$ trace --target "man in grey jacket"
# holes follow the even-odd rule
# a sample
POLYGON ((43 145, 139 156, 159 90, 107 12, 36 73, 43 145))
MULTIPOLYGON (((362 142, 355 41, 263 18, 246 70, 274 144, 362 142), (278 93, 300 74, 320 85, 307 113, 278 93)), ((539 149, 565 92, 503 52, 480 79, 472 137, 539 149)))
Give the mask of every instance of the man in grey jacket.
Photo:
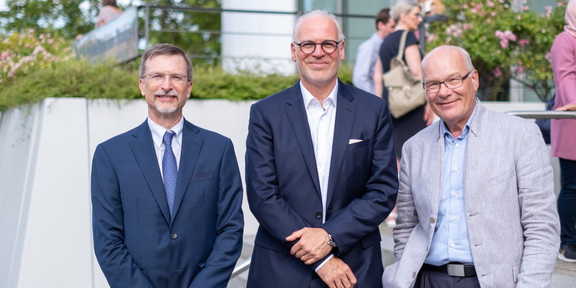
POLYGON ((404 144, 397 204, 398 216, 394 234, 396 262, 384 270, 383 287, 549 287, 559 246, 559 223, 555 199, 553 173, 547 148, 536 125, 520 118, 487 110, 475 96, 479 83, 478 73, 474 68, 465 49, 453 46, 441 46, 431 51, 422 61, 422 75, 427 101, 440 120, 423 130, 404 144))

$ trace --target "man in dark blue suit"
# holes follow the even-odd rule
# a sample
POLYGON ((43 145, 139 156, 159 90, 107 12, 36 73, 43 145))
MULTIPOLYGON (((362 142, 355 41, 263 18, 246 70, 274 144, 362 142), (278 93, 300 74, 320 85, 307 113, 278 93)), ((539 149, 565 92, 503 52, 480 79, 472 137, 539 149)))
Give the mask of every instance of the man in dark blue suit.
POLYGON ((337 287, 381 287, 382 263, 381 257, 379 225, 393 209, 398 185, 396 163, 393 145, 393 136, 388 107, 383 99, 341 82, 336 78, 340 62, 344 59, 345 43, 340 27, 334 16, 323 11, 313 11, 298 19, 291 48, 292 58, 297 64, 301 80, 294 86, 262 100, 252 106, 247 141, 246 164, 247 195, 251 210, 260 224, 255 241, 248 281, 248 288, 272 287, 276 288, 337 287))
POLYGON ((140 89, 148 105, 148 119, 138 127, 98 145, 94 154, 92 170, 92 194, 94 247, 99 264, 111 287, 201 288, 212 287, 225 287, 241 251, 243 230, 242 197, 242 185, 232 142, 227 138, 195 126, 183 118, 182 109, 190 95, 193 76, 192 65, 182 49, 170 44, 158 44, 143 54, 140 69, 140 89))

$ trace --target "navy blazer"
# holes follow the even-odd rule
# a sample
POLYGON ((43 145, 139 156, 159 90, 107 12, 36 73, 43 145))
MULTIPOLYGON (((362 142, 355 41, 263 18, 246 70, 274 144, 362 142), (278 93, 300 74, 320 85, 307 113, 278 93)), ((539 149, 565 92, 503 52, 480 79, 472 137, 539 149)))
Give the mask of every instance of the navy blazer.
POLYGON ((293 232, 306 227, 321 227, 331 234, 338 246, 332 253, 349 265, 358 280, 357 287, 381 287, 381 274, 383 270, 381 258, 379 225, 393 209, 398 185, 396 162, 393 145, 393 134, 388 107, 381 98, 339 81, 334 137, 327 197, 326 222, 322 223, 322 205, 318 174, 307 116, 299 83, 290 88, 255 103, 251 108, 246 156, 246 175, 247 195, 251 210, 260 224, 256 237, 247 287, 322 287, 323 283, 313 270, 322 262, 308 266, 290 254, 291 244, 284 239, 293 232))
POLYGON ((242 188, 240 176, 232 142, 227 138, 195 126, 187 121, 184 122, 181 156, 174 207, 174 217, 171 219, 150 129, 146 121, 138 127, 98 145, 95 152, 92 165, 92 192, 94 247, 98 261, 111 287, 203 287, 225 287, 241 251, 243 227, 243 216, 241 208, 242 188))

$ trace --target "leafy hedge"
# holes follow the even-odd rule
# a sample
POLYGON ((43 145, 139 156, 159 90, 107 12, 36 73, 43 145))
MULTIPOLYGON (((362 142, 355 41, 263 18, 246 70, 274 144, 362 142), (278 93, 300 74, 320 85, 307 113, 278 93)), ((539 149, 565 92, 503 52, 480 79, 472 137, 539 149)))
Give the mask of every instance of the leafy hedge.
MULTIPOLYGON (((113 99, 137 99, 142 97, 138 85, 138 61, 122 65, 106 64, 93 65, 72 59, 65 62, 56 62, 44 68, 31 72, 24 76, 11 79, 0 84, 0 111, 26 104, 35 103, 49 97, 82 97, 90 99, 102 98, 113 99)), ((265 76, 253 75, 249 73, 232 74, 224 73, 220 67, 204 66, 197 66, 195 69, 194 84, 191 94, 192 99, 220 99, 239 100, 260 99, 280 91, 293 85, 298 79, 297 75, 286 76, 274 74, 265 76)), ((351 83, 352 74, 351 69, 343 65, 340 70, 339 76, 345 83, 351 83)))

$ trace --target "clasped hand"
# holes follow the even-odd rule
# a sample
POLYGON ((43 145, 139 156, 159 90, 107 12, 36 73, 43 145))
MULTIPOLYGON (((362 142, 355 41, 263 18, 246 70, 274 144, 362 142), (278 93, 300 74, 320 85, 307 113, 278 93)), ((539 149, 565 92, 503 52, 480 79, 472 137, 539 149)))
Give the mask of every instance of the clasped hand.
MULTIPOLYGON (((324 229, 320 228, 311 228, 307 227, 294 232, 286 238, 286 241, 292 242, 298 240, 298 241, 291 249, 291 254, 302 261, 307 265, 313 264, 323 258, 331 252, 332 248, 328 243, 329 234, 324 229)), ((324 282, 331 288, 352 288, 356 284, 357 280, 348 265, 340 259, 336 257, 332 257, 322 266, 318 269, 317 273, 324 282)))
POLYGON ((298 240, 298 241, 291 249, 291 254, 302 261, 307 265, 313 264, 323 258, 331 252, 332 248, 328 243, 328 234, 323 228, 311 228, 307 227, 294 232, 286 238, 286 241, 292 242, 298 240))

